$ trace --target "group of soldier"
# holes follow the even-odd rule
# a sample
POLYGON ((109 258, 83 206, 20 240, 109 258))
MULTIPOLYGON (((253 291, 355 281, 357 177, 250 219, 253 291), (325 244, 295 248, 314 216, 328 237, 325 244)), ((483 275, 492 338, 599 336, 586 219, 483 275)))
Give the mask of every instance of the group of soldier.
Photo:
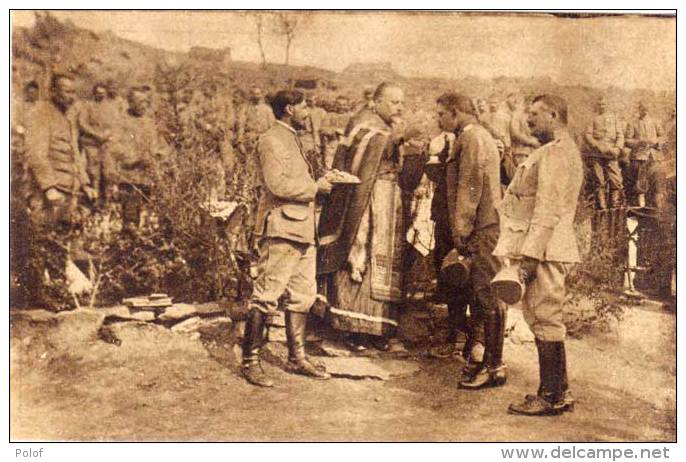
MULTIPOLYGON (((666 187, 668 170, 664 157, 674 154, 671 139, 675 139, 675 112, 673 111, 665 126, 651 114, 650 105, 647 101, 639 101, 636 106, 636 117, 631 120, 624 120, 610 110, 607 97, 601 96, 595 103, 594 116, 584 132, 581 142, 582 153, 590 170, 596 208, 600 210, 625 207, 649 207, 659 212, 664 210, 667 197, 666 187)), ((488 100, 478 99, 476 103, 480 121, 498 142, 504 157, 504 174, 512 179, 513 168, 534 149, 539 146, 538 140, 531 136, 526 125, 526 110, 522 96, 514 93, 506 97, 506 109, 502 108, 497 97, 491 96, 488 100)))
MULTIPOLYGON (((434 183, 435 261, 439 276, 437 297, 448 305, 451 333, 446 350, 461 350, 468 361, 459 384, 461 389, 474 390, 505 385, 508 373, 502 357, 507 307, 491 283, 497 275, 514 272, 516 282, 528 287, 521 301, 527 321, 535 336, 541 370, 539 390, 508 407, 511 413, 527 415, 561 414, 574 406, 567 379, 562 307, 565 297, 565 277, 579 257, 572 225, 583 178, 581 155, 567 129, 567 101, 555 95, 539 95, 527 109, 516 99, 516 125, 527 133, 513 135, 515 146, 507 189, 503 187, 501 172, 504 149, 482 121, 472 98, 450 91, 436 99, 436 120, 447 141, 437 154, 432 152, 424 133, 408 128, 403 119, 404 91, 396 84, 383 82, 350 120, 333 159, 332 168, 357 176, 357 184, 338 184, 328 172, 316 178, 297 131, 306 125, 309 111, 303 94, 296 90, 280 90, 270 102, 277 122, 259 138, 256 154, 260 162, 264 192, 259 201, 255 232, 259 239, 259 263, 244 333, 242 373, 249 383, 267 388, 275 385, 260 366, 260 352, 266 329, 284 294, 289 355, 287 370, 323 381, 331 377, 322 366, 309 359, 304 350, 307 313, 323 296, 327 305, 325 318, 336 331, 344 332, 348 347, 357 352, 373 347, 383 351, 391 350, 404 295, 406 203, 426 172, 434 183), (455 265, 468 263, 466 272, 454 271, 455 265), (321 204, 321 217, 316 218, 316 203, 321 204)), ((494 125, 506 123, 494 117, 494 125)))
POLYGON ((146 193, 153 184, 148 169, 152 158, 163 155, 168 146, 158 134, 154 120, 150 115, 150 88, 146 86, 133 86, 128 89, 124 101, 104 84, 94 84, 90 100, 77 100, 75 79, 67 74, 54 74, 50 82, 48 99, 38 100, 35 95, 38 85, 32 81, 26 85, 21 112, 13 122, 16 165, 21 165, 24 172, 25 193, 32 221, 49 226, 72 226, 79 209, 95 209, 118 197, 122 206, 122 221, 128 229, 137 225, 146 193))
MULTIPOLYGON (((562 313, 566 275, 579 256, 572 224, 584 176, 581 153, 567 129, 568 109, 565 99, 548 93, 534 97, 528 105, 518 93, 507 96, 507 113, 493 97, 485 104, 458 92, 446 92, 435 100, 437 127, 446 137, 440 152, 432 152, 425 132, 409 128, 404 117, 405 96, 400 85, 384 83, 364 93, 364 99, 337 138, 335 153, 330 150, 323 126, 326 115, 313 96, 291 89, 279 91, 266 100, 260 88, 253 88, 246 104, 228 107, 217 95, 217 85, 206 84, 199 102, 192 96, 182 100, 177 112, 204 130, 218 133, 219 184, 230 174, 237 149, 254 165, 254 175, 261 185, 254 226, 258 259, 242 344, 242 374, 252 384, 268 387, 275 385, 260 366, 260 352, 271 317, 284 307, 289 355, 287 370, 325 381, 331 375, 305 355, 305 332, 310 308, 325 299, 325 318, 355 353, 371 348, 396 352, 404 347, 395 337, 401 307, 406 303, 408 202, 425 174, 435 184, 431 216, 435 224, 434 262, 438 276, 436 299, 447 305, 450 333, 446 343, 432 349, 431 354, 444 358, 460 352, 468 361, 458 386, 472 390, 505 385, 508 373, 502 357, 507 306, 491 285, 496 275, 514 271, 516 281, 527 286, 521 301, 526 320, 535 335, 541 373, 539 391, 510 406, 510 412, 528 415, 560 414, 574 407, 567 379, 562 313), (336 169, 356 176, 357 184, 337 184, 336 169), (457 279, 449 268, 459 263, 468 269, 457 279)), ((20 115, 13 122, 29 181, 28 203, 33 219, 46 223, 66 223, 79 205, 97 207, 115 197, 120 200, 124 229, 135 230, 154 179, 149 165, 170 153, 169 141, 161 136, 151 112, 152 89, 144 84, 128 87, 124 100, 105 84, 94 84, 90 100, 77 102, 74 79, 65 73, 52 76, 47 100, 37 101, 37 83, 26 84, 20 115)), ((630 129, 605 111, 603 100, 585 137, 598 181, 598 206, 624 196, 618 158, 629 151, 637 201, 644 194, 659 208, 661 130, 641 103, 640 118, 630 129)))

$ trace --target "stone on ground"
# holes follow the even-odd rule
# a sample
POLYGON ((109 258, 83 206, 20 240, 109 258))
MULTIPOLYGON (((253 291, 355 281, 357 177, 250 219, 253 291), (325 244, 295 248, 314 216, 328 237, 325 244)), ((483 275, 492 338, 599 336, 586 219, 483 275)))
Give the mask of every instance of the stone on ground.
POLYGON ((149 311, 141 311, 131 312, 125 305, 113 306, 115 307, 100 308, 96 311, 105 315, 105 324, 116 322, 135 321, 151 322, 155 320, 155 316, 153 312, 149 311))
POLYGON ((317 361, 322 363, 326 368, 334 377, 356 379, 362 379, 369 378, 383 380, 410 375, 419 370, 419 364, 410 361, 374 359, 360 357, 318 357, 317 361))
POLYGON ((201 318, 195 316, 184 320, 176 324, 171 327, 171 331, 175 333, 191 333, 196 332, 202 323, 201 318))
POLYGON ((166 308, 163 313, 158 316, 158 319, 163 322, 170 322, 183 320, 197 315, 197 310, 195 306, 190 304, 178 303, 166 308))

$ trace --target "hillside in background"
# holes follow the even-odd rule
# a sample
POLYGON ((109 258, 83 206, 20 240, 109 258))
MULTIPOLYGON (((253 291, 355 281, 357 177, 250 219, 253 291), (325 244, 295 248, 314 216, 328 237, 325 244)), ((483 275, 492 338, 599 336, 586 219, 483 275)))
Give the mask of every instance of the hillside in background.
POLYGON ((341 94, 352 100, 359 100, 363 88, 387 80, 396 81, 406 89, 408 107, 412 113, 431 114, 435 100, 440 93, 450 89, 485 98, 493 92, 503 97, 511 91, 519 90, 528 95, 549 92, 564 95, 569 101, 572 130, 578 135, 591 117, 593 102, 599 95, 606 94, 615 105, 617 111, 625 117, 632 117, 636 103, 640 98, 654 103, 656 116, 664 120, 674 105, 675 93, 669 90, 658 93, 645 90, 626 90, 618 88, 597 88, 558 85, 549 77, 524 79, 498 76, 488 80, 470 77, 453 80, 437 78, 409 78, 399 75, 389 63, 353 63, 339 73, 315 67, 272 64, 263 67, 256 63, 230 61, 231 50, 192 49, 187 53, 166 51, 123 39, 111 33, 98 33, 77 27, 69 21, 60 21, 48 13, 36 13, 36 22, 32 28, 15 28, 12 32, 12 87, 15 94, 27 79, 37 79, 44 93, 51 71, 70 71, 78 76, 80 93, 85 97, 94 81, 113 82, 122 89, 131 84, 152 83, 156 66, 185 66, 193 69, 193 79, 199 83, 210 78, 225 88, 236 87, 246 89, 257 84, 270 92, 301 79, 331 81, 331 87, 313 90, 325 98, 333 98, 341 94))

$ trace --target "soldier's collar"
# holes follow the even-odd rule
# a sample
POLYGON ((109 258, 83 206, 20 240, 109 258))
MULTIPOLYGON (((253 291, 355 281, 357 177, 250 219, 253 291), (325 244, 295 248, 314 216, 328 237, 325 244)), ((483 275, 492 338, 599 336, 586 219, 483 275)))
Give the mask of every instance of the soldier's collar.
POLYGON ((285 123, 280 120, 276 120, 276 123, 279 124, 287 129, 294 134, 297 134, 296 130, 292 127, 289 125, 285 123))
POLYGON ((570 137, 569 132, 565 129, 559 129, 554 132, 554 134, 553 139, 544 145, 542 146, 549 146, 557 144, 569 138, 570 137))

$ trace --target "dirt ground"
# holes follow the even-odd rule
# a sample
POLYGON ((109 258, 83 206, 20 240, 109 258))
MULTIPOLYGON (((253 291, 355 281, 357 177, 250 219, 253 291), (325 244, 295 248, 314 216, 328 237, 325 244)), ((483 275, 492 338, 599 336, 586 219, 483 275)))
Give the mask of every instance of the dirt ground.
MULTIPOLYGON (((442 360, 428 359, 419 347, 407 361, 417 361, 419 368, 410 375, 385 380, 335 378, 325 383, 287 374, 280 366, 279 348, 265 354, 265 369, 279 384, 275 389, 259 389, 248 384, 239 377, 232 329, 206 334, 200 338, 178 334, 158 325, 126 323, 113 328, 122 345, 118 346, 93 338, 89 321, 57 327, 49 323, 11 322, 11 440, 16 441, 61 440, 78 441, 675 441, 676 433, 675 315, 655 308, 633 308, 613 333, 567 341, 571 386, 578 400, 575 412, 556 417, 533 418, 507 415, 507 404, 536 389, 538 383, 537 360, 534 344, 511 334, 504 353, 511 375, 505 387, 480 391, 463 391, 456 388, 463 362, 459 358, 442 360)), ((382 366, 387 359, 378 357, 372 361, 382 366)), ((511 320, 522 316, 513 309, 511 320)))

